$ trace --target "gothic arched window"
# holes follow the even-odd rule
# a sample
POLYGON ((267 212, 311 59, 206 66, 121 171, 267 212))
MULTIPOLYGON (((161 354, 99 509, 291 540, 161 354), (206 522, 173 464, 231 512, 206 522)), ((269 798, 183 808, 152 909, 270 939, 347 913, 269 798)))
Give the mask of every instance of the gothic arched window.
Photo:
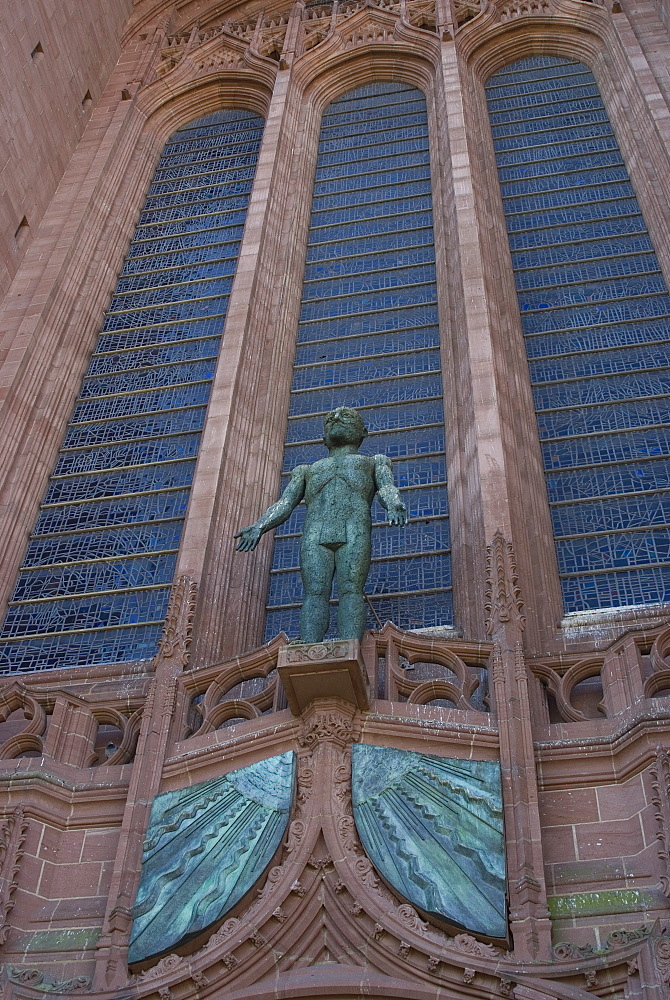
MULTIPOLYGON (((327 106, 322 120, 283 473, 299 464, 313 461, 324 454, 321 442, 324 415, 338 404, 359 408, 370 432, 361 449, 366 453, 383 452, 394 460, 394 474, 412 519, 406 528, 385 526, 382 507, 373 510, 373 559, 366 589, 369 599, 368 628, 388 619, 407 629, 448 625, 453 623, 444 430, 427 112, 424 94, 403 83, 374 83, 355 89, 327 106)), ((283 629, 292 636, 298 633, 297 615, 302 593, 297 566, 300 526, 305 510, 300 506, 276 534, 266 629, 268 639, 283 629)))
POLYGON ((523 59, 503 68, 488 80, 486 91, 535 404, 565 610, 571 612, 659 603, 670 599, 670 429, 668 351, 670 328, 670 297, 595 80, 585 65, 563 58, 546 56, 523 59))
POLYGON ((0 669, 11 671, 130 661, 154 655, 165 615, 193 473, 263 130, 263 119, 249 111, 225 110, 203 117, 176 131, 166 143, 59 453, 0 636, 0 669))

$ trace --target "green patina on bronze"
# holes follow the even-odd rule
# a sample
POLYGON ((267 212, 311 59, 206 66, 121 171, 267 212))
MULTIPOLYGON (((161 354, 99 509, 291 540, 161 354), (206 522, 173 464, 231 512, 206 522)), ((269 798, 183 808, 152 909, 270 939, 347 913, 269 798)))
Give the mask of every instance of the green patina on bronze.
POLYGON ((330 610, 329 606, 333 577, 337 574, 338 600, 338 638, 362 638, 366 620, 364 590, 370 566, 371 550, 371 507, 375 494, 388 513, 389 525, 404 525, 407 520, 407 511, 394 484, 390 459, 383 455, 367 456, 359 454, 359 447, 368 433, 360 416, 352 407, 338 407, 327 415, 324 422, 324 441, 329 456, 310 465, 297 465, 281 498, 254 523, 237 533, 239 550, 248 551, 255 548, 263 534, 285 522, 298 504, 303 500, 307 508, 300 551, 300 569, 305 595, 300 618, 300 638, 303 643, 322 642, 329 625, 330 610))
POLYGON ((507 938, 507 919, 505 862, 500 767, 497 761, 458 760, 362 744, 354 744, 352 756, 352 801, 356 826, 364 847, 375 866, 390 885, 421 910, 461 928, 497 939, 507 938))
POLYGON ((281 843, 287 829, 295 776, 295 754, 289 751, 204 783, 161 794, 154 799, 143 854, 141 878, 133 913, 133 923, 129 951, 129 962, 138 962, 173 949, 215 923, 237 903, 263 874, 281 843))

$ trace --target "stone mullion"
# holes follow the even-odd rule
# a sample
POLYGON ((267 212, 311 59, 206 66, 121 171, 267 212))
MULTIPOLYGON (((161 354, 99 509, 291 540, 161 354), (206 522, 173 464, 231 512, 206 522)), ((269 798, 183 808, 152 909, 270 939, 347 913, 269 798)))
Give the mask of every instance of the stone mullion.
POLYGON ((294 324, 282 322, 284 300, 300 299, 294 268, 287 267, 286 256, 294 252, 294 234, 284 232, 286 205, 290 198, 296 112, 291 94, 291 69, 278 71, 265 129, 215 378, 176 572, 203 580, 194 660, 200 665, 237 653, 258 641, 263 619, 270 557, 269 538, 263 541, 256 554, 235 553, 234 532, 256 519, 265 502, 275 497, 278 484, 294 347, 294 324))
MULTIPOLYGON (((670 213, 667 200, 662 194, 664 181, 670 168, 670 105, 667 92, 663 93, 655 74, 663 71, 658 62, 653 66, 638 39, 627 15, 621 12, 611 14, 610 29, 612 37, 606 65, 593 63, 593 70, 655 249, 666 282, 670 285, 670 213)), ((669 72, 666 64, 665 75, 669 72)))
POLYGON ((140 880, 143 847, 154 797, 159 793, 172 720, 174 716, 178 676, 188 664, 192 632, 196 585, 193 580, 183 576, 177 578, 173 586, 159 651, 155 661, 155 673, 144 707, 138 740, 107 901, 107 907, 101 935, 97 943, 94 988, 101 990, 127 985, 128 981, 127 953, 132 925, 131 910, 140 880))
POLYGON ((492 675, 498 724, 511 932, 513 940, 513 954, 516 962, 551 960, 551 923, 548 911, 539 808, 538 781, 532 729, 529 677, 523 651, 523 634, 525 622, 512 545, 498 531, 488 551, 487 629, 493 641, 492 675))
MULTIPOLYGON (((463 107, 465 160, 468 166, 468 199, 477 227, 477 259, 488 310, 488 324, 480 335, 473 333, 470 344, 473 385, 480 383, 471 433, 483 473, 481 477, 482 506, 487 543, 506 521, 528 592, 535 597, 525 633, 525 649, 536 653, 554 639, 555 625, 561 618, 563 609, 549 508, 529 374, 487 109, 482 83, 489 71, 470 59, 463 45, 458 44, 460 77, 458 95, 463 107), (497 465, 499 454, 504 457, 504 465, 497 465), (489 438, 494 439, 495 450, 490 447, 489 438)), ((465 310, 471 312, 471 297, 465 297, 465 310)))
POLYGON ((522 643, 524 620, 522 616, 512 545, 505 539, 511 537, 511 522, 507 498, 515 493, 505 455, 502 401, 496 383, 497 366, 494 350, 494 318, 488 304, 488 291, 476 203, 474 171, 466 128, 466 116, 462 95, 465 83, 455 44, 442 43, 442 64, 446 101, 446 116, 456 207, 456 224, 461 263, 465 329, 473 389, 474 425, 472 432, 476 440, 476 465, 486 537, 490 541, 488 573, 489 613, 488 630, 495 644, 493 677, 498 718, 512 934, 514 938, 514 954, 524 961, 550 958, 550 928, 543 868, 536 772, 530 717, 528 689, 522 643))
MULTIPOLYGON (((465 328, 455 337, 460 343, 460 352, 467 354, 472 390, 473 425, 462 430, 465 440, 469 441, 472 458, 460 474, 470 505, 479 500, 485 536, 489 542, 498 529, 509 537, 511 529, 507 499, 509 490, 498 389, 496 383, 492 323, 474 184, 471 152, 466 129, 466 114, 462 97, 463 73, 455 44, 446 41, 442 46, 442 71, 445 95, 444 121, 447 131, 455 210, 456 239, 460 266, 460 293, 463 303, 460 320, 465 328)), ((478 588, 483 595, 483 580, 478 588)))

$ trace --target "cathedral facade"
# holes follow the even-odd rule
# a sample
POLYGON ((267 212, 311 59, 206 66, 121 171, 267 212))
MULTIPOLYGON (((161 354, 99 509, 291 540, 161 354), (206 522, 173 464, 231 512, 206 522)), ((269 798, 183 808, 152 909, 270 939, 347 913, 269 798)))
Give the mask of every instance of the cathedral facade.
POLYGON ((4 996, 35 1000, 46 993, 171 1000, 192 998, 514 997, 518 1000, 665 997, 670 987, 670 364, 670 15, 662 0, 242 0, 123 0, 46 14, 31 4, 7 13, 5 188, 0 272, 3 572, 0 641, 0 937, 4 996), (355 407, 367 426, 362 453, 387 455, 410 521, 393 525, 375 503, 363 640, 337 636, 335 590, 325 642, 299 644, 301 506, 251 553, 236 551, 234 535, 276 501, 294 468, 323 458, 323 418, 337 406, 355 407))

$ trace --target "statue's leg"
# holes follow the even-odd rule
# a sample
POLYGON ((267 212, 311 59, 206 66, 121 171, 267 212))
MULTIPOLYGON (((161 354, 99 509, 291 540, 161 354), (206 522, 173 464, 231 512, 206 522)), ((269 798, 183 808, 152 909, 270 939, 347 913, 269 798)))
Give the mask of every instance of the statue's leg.
POLYGON ((328 629, 330 617, 330 608, 329 604, 335 565, 335 553, 319 543, 303 536, 300 554, 300 569, 305 595, 300 616, 300 637, 302 642, 316 643, 322 641, 328 629))
POLYGON ((360 532, 357 537, 338 549, 335 556, 336 563, 338 598, 338 637, 362 639, 365 628, 366 616, 364 589, 370 566, 371 549, 369 532, 360 532))

